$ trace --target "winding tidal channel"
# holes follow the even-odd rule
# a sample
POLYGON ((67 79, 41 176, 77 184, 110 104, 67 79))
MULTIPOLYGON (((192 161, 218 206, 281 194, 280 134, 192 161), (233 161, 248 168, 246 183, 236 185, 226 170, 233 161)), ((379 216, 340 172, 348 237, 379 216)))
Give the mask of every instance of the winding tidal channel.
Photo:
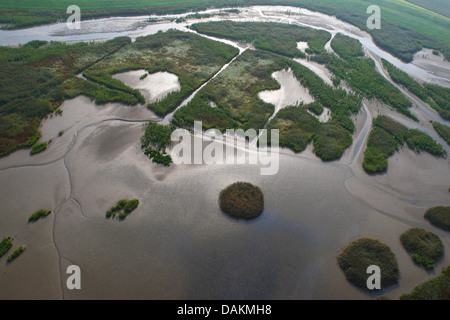
MULTIPOLYGON (((26 149, 0 159, 0 236, 12 235, 16 243, 27 245, 27 251, 11 265, 0 264, 0 299, 264 299, 372 299, 383 294, 395 299, 418 284, 438 274, 441 267, 450 264, 450 235, 424 221, 423 214, 428 207, 450 204, 449 189, 450 173, 448 159, 438 159, 428 154, 416 154, 405 147, 389 159, 389 173, 370 177, 365 173, 361 165, 373 118, 380 114, 387 114, 408 127, 426 131, 450 153, 450 148, 434 131, 429 121, 440 121, 448 125, 436 112, 404 89, 400 88, 414 104, 412 111, 422 122, 415 123, 378 102, 364 100, 363 109, 355 118, 356 129, 352 145, 338 162, 324 163, 315 156, 311 144, 301 155, 281 149, 279 172, 273 176, 260 176, 261 165, 174 165, 169 168, 153 165, 141 151, 140 138, 143 133, 142 125, 150 120, 168 124, 173 114, 160 119, 143 105, 131 107, 115 103, 98 106, 83 96, 63 102, 63 116, 44 120, 41 129, 44 140, 54 139, 46 152, 32 157, 26 149), (347 242, 361 236, 377 238, 388 244, 397 257, 400 271, 400 284, 378 294, 367 294, 348 283, 336 260, 337 253, 347 242), (220 191, 235 181, 247 181, 260 186, 265 196, 265 209, 261 217, 251 222, 233 221, 220 211, 217 200, 220 191), (440 235, 447 253, 437 264, 435 272, 427 272, 415 265, 400 243, 399 235, 411 227, 424 228, 440 235), (139 208, 123 222, 106 220, 105 211, 121 198, 140 198, 139 208), (66 269, 71 264, 79 265, 82 273, 82 290, 68 290, 66 269), (53 208, 53 214, 35 224, 27 224, 28 216, 39 208, 53 208), (65 134, 56 138, 61 129, 65 134)), ((391 82, 380 65, 380 58, 386 59, 418 80, 450 86, 450 72, 437 75, 414 64, 405 64, 376 46, 368 34, 333 17, 299 8, 265 6, 241 9, 241 13, 225 18, 236 21, 270 21, 295 24, 325 30, 334 35, 339 32, 360 40, 368 56, 376 61, 379 71, 391 82)), ((0 31, 0 45, 16 45, 32 40, 77 41, 103 40, 121 36, 137 37, 174 28, 192 32, 187 26, 199 20, 190 20, 185 23, 146 23, 147 17, 103 19, 83 22, 81 30, 67 30, 63 23, 14 31, 0 31)), ((329 72, 306 60, 299 61, 330 83, 329 72)), ((252 48, 225 40, 214 39, 239 47, 241 53, 252 48)), ((183 107, 196 95, 198 89, 178 107, 183 107)), ((203 21, 225 19, 214 17, 203 21)), ((229 62, 213 78, 229 66, 229 62)))

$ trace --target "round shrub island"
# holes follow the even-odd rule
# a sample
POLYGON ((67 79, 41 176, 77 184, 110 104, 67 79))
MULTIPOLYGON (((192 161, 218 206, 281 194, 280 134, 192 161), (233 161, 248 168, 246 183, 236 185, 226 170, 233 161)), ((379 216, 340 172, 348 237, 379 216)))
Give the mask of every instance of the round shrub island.
POLYGON ((264 209, 264 196, 260 188, 249 183, 243 182, 236 182, 220 192, 220 196, 219 198, 221 210, 230 216, 236 219, 241 219, 250 220, 260 216, 264 209))
POLYGON ((425 214, 425 218, 431 222, 434 225, 445 230, 450 231, 450 207, 448 206, 437 206, 439 207, 434 207, 427 210, 425 214))
POLYGON ((373 239, 367 237, 363 237, 350 242, 343 247, 337 257, 338 262, 344 273, 348 281, 362 289, 369 291, 367 285, 367 281, 370 276, 367 272, 367 268, 372 265, 375 265, 379 267, 381 271, 381 290, 397 283, 399 275, 399 271, 396 258, 389 246, 379 240, 373 239))
POLYGON ((411 255, 413 261, 424 266, 425 268, 430 269, 434 269, 434 262, 441 258, 444 252, 444 248, 442 242, 439 237, 435 234, 427 231, 423 229, 416 228, 412 228, 407 231, 400 236, 401 243, 404 247, 411 255))

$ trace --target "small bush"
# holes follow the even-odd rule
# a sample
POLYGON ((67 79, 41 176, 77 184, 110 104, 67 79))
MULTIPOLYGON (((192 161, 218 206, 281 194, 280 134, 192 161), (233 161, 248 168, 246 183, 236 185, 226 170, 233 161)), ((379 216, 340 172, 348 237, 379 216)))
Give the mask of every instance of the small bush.
POLYGON ((44 143, 41 143, 33 145, 32 150, 31 148, 30 154, 33 155, 40 153, 46 150, 48 145, 48 143, 46 142, 42 142, 44 143))
POLYGON ((8 258, 8 262, 11 262, 19 256, 25 251, 25 247, 23 246, 21 246, 13 252, 8 258))
POLYGON ((428 269, 433 269, 435 261, 436 261, 442 257, 444 252, 444 248, 442 242, 438 236, 433 233, 427 231, 423 229, 414 228, 407 231, 400 236, 401 243, 408 252, 412 255, 412 259, 417 263, 422 265, 428 269))
POLYGON ((123 199, 118 201, 116 205, 106 212, 106 218, 114 218, 117 216, 120 220, 124 220, 127 216, 128 215, 137 208, 139 204, 139 200, 138 199, 134 199, 130 200, 123 199))
POLYGON ((33 222, 38 220, 42 217, 46 217, 47 216, 52 212, 51 210, 41 209, 34 213, 29 217, 28 222, 33 222))

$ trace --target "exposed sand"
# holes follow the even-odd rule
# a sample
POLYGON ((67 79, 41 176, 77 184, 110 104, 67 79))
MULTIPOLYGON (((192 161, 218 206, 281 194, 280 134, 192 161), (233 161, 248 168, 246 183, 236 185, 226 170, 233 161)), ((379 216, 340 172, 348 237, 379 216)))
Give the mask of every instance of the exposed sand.
POLYGON ((179 91, 181 87, 178 76, 167 72, 159 72, 152 74, 150 74, 142 80, 139 78, 145 74, 148 74, 146 70, 136 70, 116 74, 112 77, 124 82, 128 86, 141 91, 145 98, 147 103, 155 102, 161 100, 172 92, 179 91))
POLYGON ((297 48, 304 53, 307 53, 305 52, 309 47, 308 42, 306 42, 300 41, 302 42, 297 42, 297 48))
POLYGON ((431 72, 431 73, 444 78, 449 76, 450 72, 450 62, 446 60, 442 54, 436 55, 433 54, 433 50, 425 48, 415 54, 414 57, 413 64, 431 72))

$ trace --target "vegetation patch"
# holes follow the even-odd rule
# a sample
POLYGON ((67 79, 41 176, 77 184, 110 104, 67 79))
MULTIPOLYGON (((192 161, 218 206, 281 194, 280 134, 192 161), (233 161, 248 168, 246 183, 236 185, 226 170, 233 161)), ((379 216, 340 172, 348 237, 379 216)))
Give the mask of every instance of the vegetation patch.
POLYGON ((350 133, 339 125, 332 123, 322 123, 319 127, 314 137, 314 151, 316 155, 324 161, 330 161, 339 159, 347 148, 352 144, 352 137, 350 133))
POLYGON ((13 244, 12 241, 12 237, 4 237, 2 241, 0 243, 0 257, 1 257, 7 253, 11 248, 13 244))
POLYGON ((36 144, 31 148, 30 155, 34 155, 42 152, 46 150, 48 146, 48 144, 47 142, 43 142, 43 143, 36 144))
POLYGON ((171 156, 166 154, 166 148, 172 145, 171 137, 172 133, 175 129, 175 126, 171 125, 163 125, 153 122, 149 122, 145 127, 145 134, 141 138, 141 147, 144 152, 154 163, 161 164, 169 167, 172 162, 171 156))
POLYGON ((450 120, 450 89, 434 84, 421 84, 407 74, 396 67, 383 58, 382 60, 383 66, 388 72, 392 80, 406 88, 421 99, 423 101, 427 103, 439 113, 441 117, 447 120, 450 120))
POLYGON ((363 163, 363 167, 367 173, 379 173, 387 171, 388 167, 388 158, 392 155, 406 142, 407 146, 412 150, 419 153, 424 151, 436 156, 444 158, 447 154, 443 147, 425 133, 416 129, 409 129, 388 117, 380 114, 373 122, 373 127, 368 140, 363 163))
POLYGON ((412 228, 405 232, 400 237, 401 242, 405 249, 411 254, 413 261, 424 266, 427 269, 434 269, 434 263, 442 257, 444 253, 444 248, 442 242, 439 237, 435 234, 427 231, 423 229, 416 228, 412 228))
POLYGON ((220 192, 219 202, 220 202, 220 209, 233 218, 248 220, 254 219, 260 216, 264 209, 264 196, 260 188, 249 183, 243 182, 236 182, 220 192))
POLYGON ((272 129, 279 129, 279 145, 290 149, 296 152, 301 152, 305 150, 308 144, 313 138, 316 131, 320 124, 318 119, 306 111, 305 107, 291 106, 280 110, 271 122, 267 125, 268 135, 268 146, 271 142, 271 136, 270 134, 272 129))
POLYGON ((435 226, 445 230, 450 231, 450 207, 448 206, 439 206, 428 209, 425 214, 424 217, 431 222, 435 226))
POLYGON ((305 52, 311 54, 325 52, 324 46, 330 40, 331 36, 329 32, 295 25, 266 22, 243 22, 221 21, 196 24, 192 24, 191 28, 200 33, 212 36, 251 44, 256 48, 291 57, 299 57, 306 58, 305 54, 297 48, 297 42, 308 42, 308 47, 305 52))
POLYGON ((450 127, 440 123, 436 122, 432 122, 432 124, 437 133, 450 145, 450 127))
POLYGON ((449 266, 442 269, 442 275, 429 280, 417 286, 413 289, 411 293, 404 294, 399 298, 402 300, 450 300, 450 266, 449 266))
POLYGON ((397 283, 399 276, 399 271, 396 258, 389 246, 379 240, 373 239, 367 237, 363 237, 356 240, 351 241, 342 248, 337 257, 338 262, 344 273, 348 281, 349 281, 358 287, 364 290, 369 290, 367 287, 367 278, 368 280, 367 268, 372 265, 380 266, 381 272, 381 288, 384 289, 397 283))
POLYGON ((116 217, 120 220, 124 220, 129 214, 137 208, 139 204, 139 200, 138 199, 134 199, 130 200, 123 199, 118 201, 116 205, 106 212, 106 218, 116 218, 116 217))
POLYGON ((25 250, 26 248, 25 246, 21 246, 18 248, 9 256, 8 257, 7 261, 10 263, 11 262, 21 255, 25 250))
POLYGON ((397 111, 407 116, 415 121, 418 121, 417 117, 412 114, 409 110, 412 104, 402 93, 398 88, 393 85, 378 72, 375 67, 375 63, 372 59, 363 57, 362 44, 357 40, 341 34, 337 34, 333 39, 331 43, 332 47, 339 56, 338 58, 333 54, 327 54, 321 55, 320 60, 316 60, 321 63, 325 63, 328 69, 334 73, 335 77, 343 79, 357 92, 370 99, 376 98, 392 107, 397 111))
POLYGON ((40 219, 41 218, 48 216, 52 211, 51 210, 41 209, 34 213, 29 217, 28 222, 34 222, 40 219))
POLYGON ((145 99, 138 90, 130 88, 121 81, 112 77, 114 74, 132 70, 144 69, 150 74, 158 72, 169 72, 178 76, 182 88, 178 91, 172 92, 161 100, 148 104, 148 108, 157 114, 163 116, 173 111, 182 101, 216 73, 228 62, 239 53, 239 50, 226 44, 208 39, 195 34, 173 30, 137 38, 135 42, 127 46, 88 69, 82 74, 87 78, 111 89, 122 91, 137 97, 140 103, 144 103, 145 99))

